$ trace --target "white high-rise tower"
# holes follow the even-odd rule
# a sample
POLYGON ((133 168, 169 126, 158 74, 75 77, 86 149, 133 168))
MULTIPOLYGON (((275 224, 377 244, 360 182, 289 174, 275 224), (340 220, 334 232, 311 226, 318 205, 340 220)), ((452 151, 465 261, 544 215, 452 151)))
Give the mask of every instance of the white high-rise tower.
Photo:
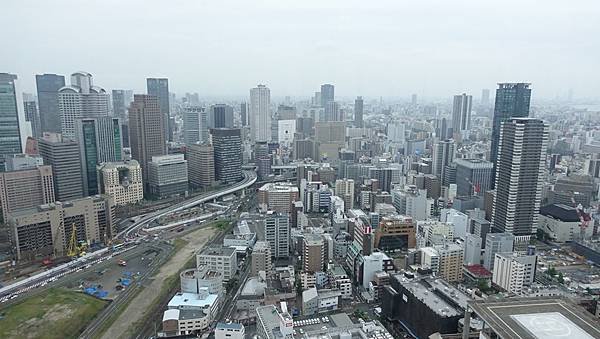
POLYGON ((257 87, 250 90, 250 105, 249 109, 250 117, 251 134, 254 141, 271 141, 271 123, 270 100, 270 89, 264 85, 258 85, 257 87))

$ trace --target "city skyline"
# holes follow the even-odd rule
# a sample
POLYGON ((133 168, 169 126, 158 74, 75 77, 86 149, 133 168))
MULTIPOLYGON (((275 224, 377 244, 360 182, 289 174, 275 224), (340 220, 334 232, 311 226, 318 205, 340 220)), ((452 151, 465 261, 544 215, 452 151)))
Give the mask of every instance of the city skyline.
POLYGON ((7 27, 21 27, 5 37, 13 52, 0 56, 6 72, 18 75, 26 92, 35 92, 35 74, 53 73, 66 75, 81 69, 91 72, 106 89, 127 88, 143 94, 145 77, 168 77, 173 93, 196 92, 206 95, 245 97, 248 88, 263 82, 273 89, 273 96, 298 95, 308 97, 323 83, 336 84, 337 97, 408 97, 415 92, 420 97, 448 97, 459 92, 480 93, 483 88, 494 89, 496 82, 532 82, 539 98, 567 97, 571 88, 576 99, 598 95, 596 60, 600 59, 600 50, 589 43, 600 31, 592 24, 600 6, 584 2, 568 5, 555 2, 540 7, 533 3, 509 2, 499 8, 493 4, 463 1, 452 3, 436 2, 420 4, 388 2, 374 5, 352 2, 320 4, 313 2, 283 6, 272 1, 250 6, 242 2, 169 5, 151 2, 143 16, 135 14, 138 2, 119 3, 117 12, 112 1, 84 5, 70 1, 59 1, 59 5, 39 3, 32 6, 27 3, 4 4, 7 27), (74 26, 87 26, 87 16, 81 14, 90 11, 109 18, 106 25, 98 24, 88 28, 87 39, 62 39, 64 31, 74 26), (155 49, 147 31, 152 31, 164 41, 170 41, 168 49, 155 49), (237 24, 227 28, 210 24, 224 15, 237 24), (84 49, 87 55, 74 63, 66 57, 84 49), (39 32, 34 25, 17 25, 32 18, 45 29, 39 32), (149 28, 160 19, 164 32, 149 28), (31 44, 40 46, 42 53, 30 53, 31 44), (43 19, 56 16, 70 17, 68 21, 43 19), (219 54, 201 53, 207 49, 219 49, 219 54), (467 16, 462 20, 447 20, 456 15, 467 16), (195 25, 195 21, 200 13, 204 24, 195 25), (132 46, 130 41, 135 41, 135 52, 127 52, 132 46), (220 30, 205 30, 212 25, 220 30), (517 5, 520 12, 511 11, 517 5))

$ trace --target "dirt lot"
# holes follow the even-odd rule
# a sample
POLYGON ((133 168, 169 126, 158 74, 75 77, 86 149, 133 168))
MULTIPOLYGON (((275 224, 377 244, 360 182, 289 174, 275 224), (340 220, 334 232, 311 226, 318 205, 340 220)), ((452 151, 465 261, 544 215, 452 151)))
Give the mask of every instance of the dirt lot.
POLYGON ((203 228, 188 234, 182 237, 187 243, 168 260, 154 277, 151 283, 139 293, 131 303, 127 307, 124 312, 103 335, 102 339, 126 338, 131 327, 135 323, 141 321, 145 311, 153 304, 155 299, 161 292, 162 286, 166 279, 179 271, 196 251, 205 245, 210 238, 215 234, 216 230, 212 228, 203 228))

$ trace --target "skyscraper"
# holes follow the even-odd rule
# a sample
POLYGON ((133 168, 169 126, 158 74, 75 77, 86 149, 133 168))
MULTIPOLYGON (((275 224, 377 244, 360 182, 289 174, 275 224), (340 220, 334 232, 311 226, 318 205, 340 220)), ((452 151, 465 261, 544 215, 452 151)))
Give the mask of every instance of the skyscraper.
POLYGON ((240 129, 216 128, 218 129, 211 129, 212 140, 214 151, 214 157, 215 175, 217 180, 224 184, 233 183, 239 181, 242 177, 242 172, 241 167, 242 163, 241 146, 241 133, 240 129))
POLYGON ((24 100, 24 110, 25 120, 30 123, 32 131, 32 136, 38 139, 41 135, 40 127, 40 123, 37 104, 36 104, 35 100, 24 100))
POLYGON ((98 194, 97 170, 96 165, 106 162, 114 162, 122 160, 122 136, 120 119, 111 117, 101 117, 99 118, 85 118, 76 121, 76 138, 79 145, 82 169, 84 195, 88 196, 98 194))
POLYGON ((1 123, 0 134, 0 171, 4 170, 5 157, 15 154, 22 153, 25 148, 27 137, 31 135, 31 127, 30 123, 26 121, 22 97, 22 93, 19 89, 17 76, 12 74, 0 73, 0 119, 1 123))
POLYGON ((499 83, 496 92, 492 131, 490 159, 494 164, 492 183, 495 184, 495 178, 497 166, 497 158, 498 146, 500 135, 500 129, 501 123, 512 118, 529 117, 531 91, 529 83, 499 83))
POLYGON ((134 95, 134 100, 131 104, 129 110, 129 125, 131 152, 132 158, 138 161, 142 169, 142 179, 147 183, 147 174, 148 162, 152 161, 152 156, 166 155, 166 135, 165 120, 160 108, 158 98, 150 95, 134 95))
POLYGON ((109 116, 109 96, 104 89, 93 85, 93 78, 91 74, 86 72, 76 72, 71 75, 71 85, 63 87, 59 91, 58 103, 60 112, 62 137, 67 138, 75 138, 75 121, 82 118, 87 118, 109 116))
POLYGON ((246 126, 249 124, 248 119, 248 103, 244 102, 240 104, 240 112, 241 124, 242 126, 246 126))
POLYGON ((324 113, 323 117, 320 118, 319 121, 344 121, 344 118, 342 114, 342 111, 340 110, 339 103, 335 101, 328 101, 325 105, 324 113))
POLYGON ((321 103, 320 103, 323 108, 326 108, 328 102, 334 101, 334 86, 330 84, 322 84, 320 94, 321 98, 321 103))
POLYGON ((265 239, 270 245, 270 252, 273 257, 278 258, 288 258, 290 254, 290 230, 289 215, 286 213, 278 213, 268 210, 264 225, 265 229, 264 230, 265 239))
POLYGON ((60 134, 54 133, 44 133, 44 136, 39 141, 38 145, 40 154, 43 158, 44 164, 52 166, 55 193, 57 201, 68 201, 83 197, 83 185, 81 163, 78 142, 68 139, 64 140, 60 134))
POLYGON ((215 174, 214 151, 212 144, 193 144, 188 146, 187 153, 189 182, 194 187, 201 187, 205 188, 214 185, 215 181, 215 174))
POLYGON ((364 127, 363 116, 364 111, 363 103, 364 105, 362 96, 358 96, 355 100, 354 109, 354 118, 355 126, 360 128, 364 127))
POLYGON ((36 82, 40 121, 41 129, 40 134, 44 132, 48 132, 61 133, 61 123, 59 106, 58 101, 58 91, 65 86, 65 79, 63 75, 49 74, 45 74, 41 75, 36 75, 36 82))
POLYGON ((440 141, 434 144, 433 149, 433 159, 432 170, 433 174, 437 176, 441 180, 444 178, 446 167, 454 161, 455 145, 454 141, 452 139, 448 140, 440 141))
POLYGON ((471 127, 471 119, 472 97, 471 95, 467 95, 464 93, 461 95, 454 95, 453 107, 452 124, 454 139, 467 138, 468 136, 468 131, 471 127))
POLYGON ((458 197, 477 195, 482 196, 485 191, 489 190, 492 185, 491 180, 493 164, 490 162, 480 159, 455 159, 456 167, 456 173, 457 195, 458 197))
POLYGON ((542 178, 545 165, 548 134, 548 128, 542 120, 529 118, 514 118, 501 123, 500 136, 498 147, 496 187, 496 193, 493 205, 492 220, 492 227, 497 232, 507 232, 519 236, 529 236, 536 233, 538 214, 541 200, 542 178))
POLYGON ((210 106, 208 117, 208 128, 233 128, 233 107, 225 104, 216 104, 210 106))
POLYGON ((490 94, 490 90, 488 89, 482 89, 481 100, 481 105, 486 106, 490 105, 489 104, 489 100, 490 100, 489 96, 490 94))
POLYGON ((249 109, 251 133, 253 141, 257 142, 262 141, 271 141, 271 122, 270 99, 270 90, 264 85, 258 85, 257 87, 250 90, 250 105, 249 109))
POLYGON ((173 141, 173 136, 174 126, 171 126, 170 106, 169 93, 168 78, 147 78, 147 94, 158 98, 159 107, 164 120, 163 124, 167 131, 167 135, 168 141, 173 141))
POLYGON ((126 90, 112 90, 113 115, 123 121, 127 120, 127 107, 129 103, 126 97, 126 90))
POLYGON ((191 145, 200 142, 206 142, 208 139, 208 124, 207 113, 204 107, 196 106, 185 106, 183 109, 183 113, 184 141, 187 145, 191 145))

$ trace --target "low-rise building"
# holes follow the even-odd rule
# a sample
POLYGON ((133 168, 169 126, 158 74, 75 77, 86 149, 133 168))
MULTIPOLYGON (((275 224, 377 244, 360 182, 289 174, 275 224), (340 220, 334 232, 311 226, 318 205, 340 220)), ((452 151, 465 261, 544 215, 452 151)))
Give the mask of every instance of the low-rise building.
POLYGON ((227 282, 233 277, 234 277, 237 271, 237 256, 234 248, 215 245, 214 246, 210 246, 200 251, 196 255, 197 267, 205 266, 212 270, 219 272, 223 275, 223 281, 227 282))
POLYGON ((561 204, 552 204, 541 207, 539 215, 538 226, 548 237, 551 241, 558 242, 567 242, 576 240, 587 239, 591 237, 593 233, 593 226, 589 214, 580 211, 573 207, 561 204))
POLYGON ((215 339, 245 339, 245 329, 243 325, 239 323, 224 323, 220 322, 216 324, 215 333, 215 339))
POLYGON ((257 333, 260 338, 269 339, 293 339, 293 322, 292 318, 288 312, 286 305, 281 312, 273 305, 267 305, 256 308, 257 318, 257 333))

